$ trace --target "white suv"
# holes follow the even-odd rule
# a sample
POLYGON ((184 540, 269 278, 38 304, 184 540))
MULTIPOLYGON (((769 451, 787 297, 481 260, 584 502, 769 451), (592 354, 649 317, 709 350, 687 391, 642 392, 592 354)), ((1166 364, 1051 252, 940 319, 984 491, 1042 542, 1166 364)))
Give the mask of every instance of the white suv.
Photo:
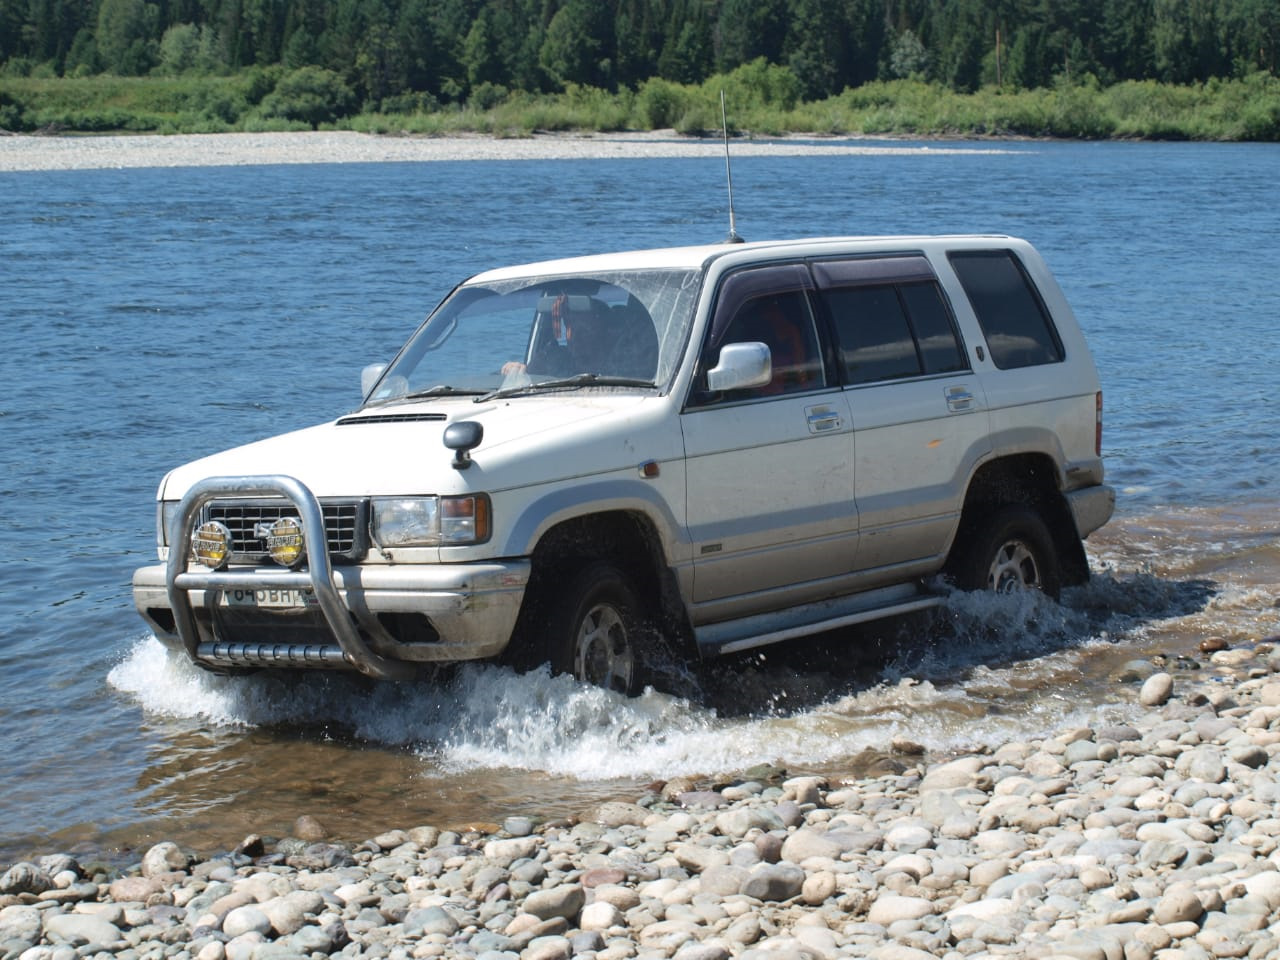
POLYGON ((1001 236, 818 239, 655 250, 549 262, 486 272, 455 288, 388 365, 367 369, 364 405, 336 421, 234 449, 175 469, 159 484, 159 564, 136 571, 135 604, 160 639, 208 669, 340 668, 380 677, 407 677, 423 664, 505 656, 631 693, 644 682, 655 638, 704 658, 937 604, 943 576, 961 589, 1058 589, 1089 577, 1081 541, 1110 518, 1115 493, 1102 482, 1102 396, 1094 364, 1070 308, 1040 256, 1024 241, 1001 236))

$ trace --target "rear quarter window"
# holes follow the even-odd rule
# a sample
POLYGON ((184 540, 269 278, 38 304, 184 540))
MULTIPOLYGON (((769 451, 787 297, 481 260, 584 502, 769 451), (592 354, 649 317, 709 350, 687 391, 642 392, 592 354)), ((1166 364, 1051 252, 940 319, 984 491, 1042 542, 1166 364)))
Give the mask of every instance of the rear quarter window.
POLYGON ((994 364, 1001 369, 1019 368, 1060 362, 1065 358, 1061 342, 1039 295, 1016 256, 1009 250, 986 251, 951 251, 948 257, 969 300, 986 339, 994 364))

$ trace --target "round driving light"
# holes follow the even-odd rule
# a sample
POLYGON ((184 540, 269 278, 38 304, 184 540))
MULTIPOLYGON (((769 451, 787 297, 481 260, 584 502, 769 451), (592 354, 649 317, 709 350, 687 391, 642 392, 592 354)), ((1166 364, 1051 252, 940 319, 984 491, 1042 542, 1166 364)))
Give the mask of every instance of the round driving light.
POLYGON ((216 570, 224 566, 229 558, 232 539, 229 529, 223 524, 217 521, 207 521, 197 526, 193 532, 191 544, 191 554, 201 564, 212 570, 216 570))
POLYGON ((283 566, 292 567, 300 561, 304 554, 305 544, 302 525, 300 519, 292 517, 282 517, 271 524, 265 537, 268 552, 273 561, 283 566))

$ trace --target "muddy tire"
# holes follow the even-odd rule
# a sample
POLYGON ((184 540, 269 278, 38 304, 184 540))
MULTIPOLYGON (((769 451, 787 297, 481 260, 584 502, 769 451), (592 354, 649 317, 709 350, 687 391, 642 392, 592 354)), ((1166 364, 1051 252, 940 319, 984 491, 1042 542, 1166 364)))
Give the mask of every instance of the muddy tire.
POLYGON ((546 648, 553 671, 572 675, 578 680, 628 695, 635 695, 642 687, 642 654, 653 631, 641 613, 636 593, 623 573, 611 565, 599 564, 586 567, 570 578, 553 602, 553 608, 547 621, 546 648))
POLYGON ((1059 598, 1061 587, 1060 564, 1049 529, 1036 511, 1026 505, 1008 505, 997 509, 961 534, 964 540, 958 544, 947 570, 951 578, 961 590, 988 590, 1005 593, 1036 589, 1055 599, 1059 598))

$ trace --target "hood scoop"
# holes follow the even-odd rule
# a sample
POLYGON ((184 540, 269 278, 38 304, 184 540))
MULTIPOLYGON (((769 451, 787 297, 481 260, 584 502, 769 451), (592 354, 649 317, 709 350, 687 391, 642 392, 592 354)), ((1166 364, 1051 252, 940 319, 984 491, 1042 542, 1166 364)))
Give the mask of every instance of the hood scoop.
POLYGON ((405 412, 403 413, 356 414, 337 419, 336 425, 341 426, 357 424, 374 424, 420 422, 443 422, 447 420, 447 415, 440 413, 415 413, 405 412))

